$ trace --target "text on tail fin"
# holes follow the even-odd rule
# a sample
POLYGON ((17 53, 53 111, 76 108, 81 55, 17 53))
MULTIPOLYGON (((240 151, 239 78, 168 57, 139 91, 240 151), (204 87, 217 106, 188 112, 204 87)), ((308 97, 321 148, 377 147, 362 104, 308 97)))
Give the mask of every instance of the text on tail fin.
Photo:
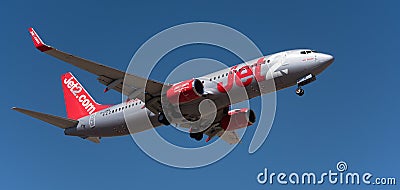
POLYGON ((86 116, 108 107, 110 107, 106 105, 102 105, 95 102, 94 100, 83 87, 73 75, 69 72, 61 76, 65 102, 67 114, 67 117, 73 119, 78 119, 82 117, 86 116))

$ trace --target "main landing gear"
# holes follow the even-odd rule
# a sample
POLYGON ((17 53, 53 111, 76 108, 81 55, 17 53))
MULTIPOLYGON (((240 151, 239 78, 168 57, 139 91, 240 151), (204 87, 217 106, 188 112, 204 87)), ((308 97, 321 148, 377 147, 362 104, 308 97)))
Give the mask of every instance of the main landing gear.
POLYGON ((161 123, 165 125, 170 125, 170 123, 167 119, 164 113, 160 112, 158 116, 158 121, 161 123))
MULTIPOLYGON (((170 123, 167 119, 164 113, 162 112, 161 111, 158 115, 158 120, 161 124, 166 125, 170 125, 170 123)), ((194 133, 190 133, 190 137, 198 141, 202 140, 203 138, 203 132, 196 132, 194 133)))
POLYGON ((198 141, 202 140, 203 136, 203 132, 198 132, 196 133, 190 133, 190 137, 198 141))

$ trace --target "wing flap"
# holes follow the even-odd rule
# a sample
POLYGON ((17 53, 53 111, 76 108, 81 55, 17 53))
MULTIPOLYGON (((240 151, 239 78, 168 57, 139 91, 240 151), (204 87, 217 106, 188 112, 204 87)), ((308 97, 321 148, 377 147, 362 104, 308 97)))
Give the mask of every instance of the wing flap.
POLYGON ((219 134, 220 138, 230 144, 236 144, 240 142, 240 139, 235 131, 222 131, 224 132, 220 132, 223 134, 219 134))
POLYGON ((98 144, 100 143, 100 138, 98 137, 89 137, 85 138, 85 139, 95 143, 98 144))

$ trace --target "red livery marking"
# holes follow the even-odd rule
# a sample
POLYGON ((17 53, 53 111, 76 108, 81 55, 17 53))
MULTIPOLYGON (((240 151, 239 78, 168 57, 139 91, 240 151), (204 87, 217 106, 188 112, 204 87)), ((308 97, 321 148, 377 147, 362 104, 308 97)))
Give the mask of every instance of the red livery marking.
POLYGON ((262 58, 259 59, 256 64, 255 71, 255 77, 258 82, 260 82, 265 80, 265 76, 262 76, 261 73, 261 65, 264 64, 265 64, 265 60, 263 56, 262 58))
POLYGON ((224 116, 221 120, 221 127, 226 130, 228 131, 232 131, 237 129, 246 127, 252 125, 255 121, 255 117, 254 112, 250 110, 247 108, 241 108, 243 109, 238 109, 232 110, 228 112, 228 115, 224 116))
POLYGON ((253 73, 250 67, 246 65, 247 66, 244 66, 237 71, 236 74, 239 79, 240 80, 235 80, 237 86, 242 87, 248 86, 252 82, 253 78, 253 73), (245 79, 244 81, 241 79, 245 79))
POLYGON ((302 61, 306 61, 315 60, 313 59, 315 58, 312 57, 308 58, 302 59, 302 61))
POLYGON ((74 119, 78 119, 96 112, 109 107, 109 106, 96 103, 71 73, 67 73, 62 76, 62 83, 67 113, 68 118, 74 119))
POLYGON ((218 83, 217 86, 218 91, 222 93, 225 93, 231 90, 233 86, 234 80, 236 84, 236 85, 240 87, 245 87, 251 84, 253 80, 254 77, 257 82, 259 82, 264 81, 266 77, 261 75, 261 65, 266 63, 264 57, 262 57, 255 63, 254 72, 252 70, 248 65, 246 65, 236 70, 237 66, 235 66, 231 67, 227 80, 227 84, 225 86, 222 81, 218 83))
POLYGON ((189 80, 183 81, 173 85, 170 89, 167 90, 166 95, 166 96, 170 103, 175 104, 184 103, 192 101, 196 99, 200 98, 203 93, 203 86, 201 82, 197 79, 193 79, 189 80))
POLYGON ((32 40, 36 48, 42 52, 47 51, 53 49, 49 46, 48 46, 45 44, 43 42, 34 30, 33 28, 29 28, 29 32, 32 38, 32 40))
POLYGON ((235 72, 234 72, 237 67, 238 66, 233 66, 230 70, 229 75, 228 73, 227 85, 225 86, 224 87, 223 82, 219 82, 217 85, 217 88, 219 92, 225 93, 230 90, 231 90, 232 86, 233 86, 233 82, 235 74, 235 72))

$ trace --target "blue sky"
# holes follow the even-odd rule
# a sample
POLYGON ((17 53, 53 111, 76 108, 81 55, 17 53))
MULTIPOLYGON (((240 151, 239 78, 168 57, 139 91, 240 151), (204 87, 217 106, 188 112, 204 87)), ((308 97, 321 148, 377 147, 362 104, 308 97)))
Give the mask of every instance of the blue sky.
MULTIPOLYGON (((2 73, 3 81, 1 90, 0 111, 3 123, 0 138, 0 189, 105 189, 114 188, 135 189, 139 188, 160 189, 248 188, 253 189, 317 189, 321 186, 303 185, 258 185, 256 175, 266 167, 271 171, 300 172, 322 172, 335 169, 337 161, 346 160, 350 171, 371 172, 375 176, 400 178, 400 169, 398 148, 400 129, 398 125, 400 102, 398 98, 399 67, 398 58, 400 26, 398 8, 400 4, 395 1, 267 1, 235 3, 228 1, 215 1, 153 3, 116 2, 80 1, 16 1, 0 3, 2 73), (250 156, 247 151, 254 129, 250 127, 241 144, 230 154, 218 162, 206 167, 194 169, 177 169, 160 164, 148 157, 137 147, 129 136, 104 139, 100 146, 72 137, 67 137, 57 128, 10 110, 14 105, 65 117, 65 110, 59 75, 69 71, 73 72, 97 101, 103 103, 119 103, 120 95, 114 92, 103 94, 103 86, 96 81, 96 76, 40 53, 33 46, 27 28, 33 26, 47 43, 65 51, 123 70, 127 67, 134 52, 153 35, 174 25, 198 21, 206 21, 220 23, 236 29, 249 37, 266 55, 284 50, 307 47, 335 55, 335 63, 319 76, 316 82, 305 87, 306 93, 304 97, 296 97, 293 87, 277 93, 277 110, 274 125, 267 140, 258 152, 250 156)), ((160 62, 160 72, 153 75, 153 79, 163 80, 172 69, 184 61, 194 57, 206 57, 218 59, 229 65, 238 64, 237 60, 227 55, 225 51, 217 51, 209 47, 193 47, 172 53, 160 62)), ((332 189, 376 189, 377 186, 326 185, 322 186, 332 189)), ((183 142, 195 143, 168 127, 160 130, 172 138, 182 138, 183 142)), ((379 189, 397 189, 392 186, 380 186, 379 189)), ((257 109, 258 99, 250 102, 257 109)))

